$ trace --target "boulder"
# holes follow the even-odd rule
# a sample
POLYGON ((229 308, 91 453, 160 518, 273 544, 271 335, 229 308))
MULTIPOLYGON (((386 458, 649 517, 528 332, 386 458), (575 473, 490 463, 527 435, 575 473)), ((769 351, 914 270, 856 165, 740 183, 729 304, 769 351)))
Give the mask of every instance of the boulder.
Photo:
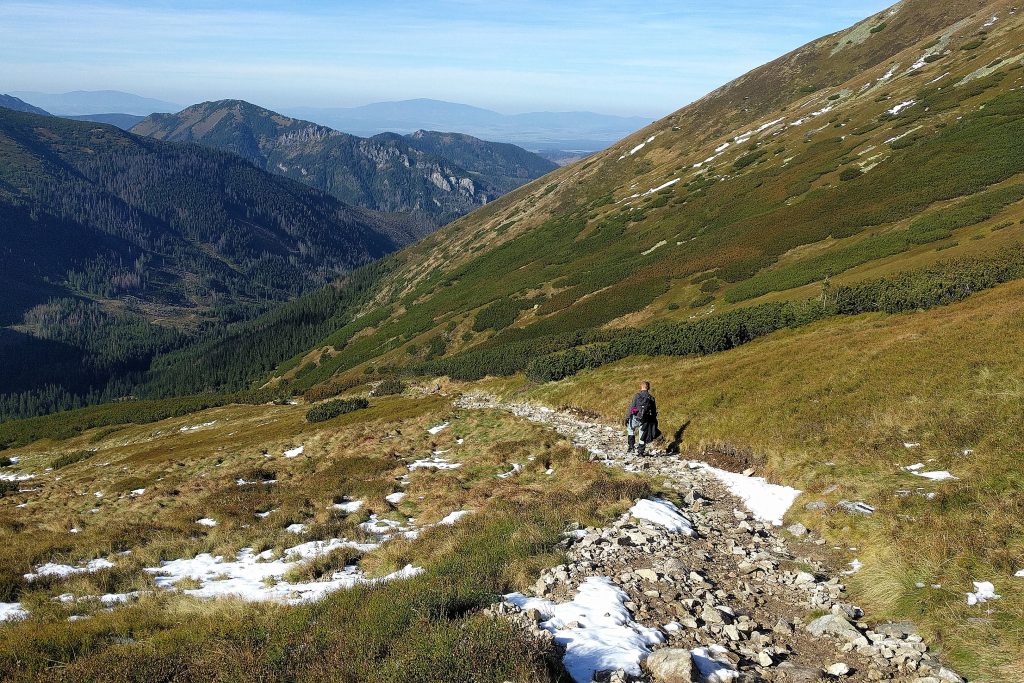
POLYGON ((814 619, 805 629, 812 634, 819 637, 826 634, 846 641, 856 646, 868 644, 868 639, 849 622, 843 617, 833 614, 828 614, 814 619))
POLYGON ((646 659, 645 666, 656 683, 691 683, 693 675, 693 665, 690 650, 681 648, 663 648, 654 652, 646 659))

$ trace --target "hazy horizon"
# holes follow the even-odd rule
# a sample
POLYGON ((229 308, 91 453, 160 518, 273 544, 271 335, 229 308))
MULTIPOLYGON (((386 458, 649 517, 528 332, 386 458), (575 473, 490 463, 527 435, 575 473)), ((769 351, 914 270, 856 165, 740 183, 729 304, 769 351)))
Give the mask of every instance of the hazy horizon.
POLYGON ((29 1, 0 3, 6 21, 0 24, 0 63, 8 77, 0 86, 10 91, 120 90, 180 104, 230 98, 245 99, 271 108, 306 107, 349 107, 376 102, 427 98, 467 104, 508 114, 536 111, 591 111, 615 115, 657 117, 669 113, 739 75, 824 34, 839 30, 891 4, 883 0, 854 0, 832 8, 810 0, 788 0, 768 4, 745 0, 724 0, 709 8, 698 3, 568 2, 553 5, 532 0, 522 3, 446 0, 426 5, 405 0, 385 5, 315 0, 284 10, 274 3, 194 0, 142 8, 123 0, 86 3, 29 1))

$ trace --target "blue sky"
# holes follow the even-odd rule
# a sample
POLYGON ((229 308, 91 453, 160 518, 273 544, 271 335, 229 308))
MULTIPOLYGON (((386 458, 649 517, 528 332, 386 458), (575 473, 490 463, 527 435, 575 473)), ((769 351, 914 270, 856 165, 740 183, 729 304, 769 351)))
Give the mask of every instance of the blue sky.
POLYGON ((674 110, 734 77, 822 35, 839 30, 891 4, 891 0, 820 0, 614 1, 532 0, 348 1, 239 2, 107 1, 0 2, 0 92, 118 89, 184 104, 210 99, 243 98, 268 106, 350 106, 375 101, 424 97, 462 102, 510 113, 538 110, 589 110, 618 114, 661 115, 674 110))

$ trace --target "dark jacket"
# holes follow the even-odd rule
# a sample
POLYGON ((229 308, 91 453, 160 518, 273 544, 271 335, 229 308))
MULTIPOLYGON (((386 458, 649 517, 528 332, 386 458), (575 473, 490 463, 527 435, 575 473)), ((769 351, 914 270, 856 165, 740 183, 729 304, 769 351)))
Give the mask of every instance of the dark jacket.
POLYGON ((627 423, 635 413, 637 408, 644 399, 649 402, 650 409, 645 417, 644 423, 657 425, 657 408, 655 398, 647 391, 639 391, 633 398, 626 416, 627 423))

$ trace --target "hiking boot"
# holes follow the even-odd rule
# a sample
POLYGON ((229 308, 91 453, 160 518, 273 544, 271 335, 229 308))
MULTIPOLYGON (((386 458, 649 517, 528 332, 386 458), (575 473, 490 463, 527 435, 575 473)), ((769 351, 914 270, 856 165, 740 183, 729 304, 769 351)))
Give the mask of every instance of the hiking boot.
POLYGON ((627 454, 634 453, 635 451, 635 436, 629 435, 627 438, 627 454))
POLYGON ((645 444, 641 443, 636 448, 636 455, 640 457, 644 457, 645 455, 645 444))

